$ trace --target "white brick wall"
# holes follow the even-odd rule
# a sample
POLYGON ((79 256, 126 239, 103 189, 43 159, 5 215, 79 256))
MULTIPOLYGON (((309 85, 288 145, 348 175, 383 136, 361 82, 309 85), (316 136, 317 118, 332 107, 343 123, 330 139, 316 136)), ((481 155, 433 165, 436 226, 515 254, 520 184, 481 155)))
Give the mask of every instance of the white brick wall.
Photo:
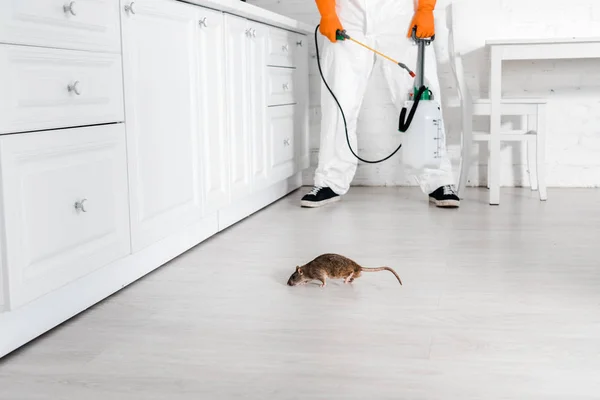
MULTIPOLYGON (((503 90, 508 96, 525 93, 529 96, 542 96, 548 98, 547 171, 547 185, 557 187, 600 187, 600 60, 585 60, 506 63, 503 76, 503 90)), ((517 3, 511 14, 511 28, 517 26, 538 36, 600 36, 600 0, 504 0, 517 3)), ((397 144, 397 112, 391 103, 383 77, 377 71, 372 77, 358 123, 359 155, 369 159, 380 158, 393 150, 397 144)), ((375 165, 360 164, 353 185, 401 185, 410 184, 405 175, 398 155, 386 162, 375 165)), ((501 182, 504 186, 529 185, 525 164, 526 148, 518 144, 506 144, 502 150, 502 167, 501 182)), ((316 26, 320 20, 314 0, 248 0, 248 2, 316 26)), ((319 112, 320 78, 314 58, 311 67, 311 135, 312 167, 305 175, 305 184, 310 185, 318 153, 320 116, 319 112)), ((436 51, 438 55, 439 73, 443 102, 456 95, 453 78, 445 57, 447 36, 446 28, 442 22, 436 24, 436 51)), ((459 159, 460 119, 456 111, 444 109, 451 158, 457 169, 459 159)), ((470 186, 486 185, 486 147, 482 147, 483 152, 471 169, 470 186)), ((487 75, 485 70, 470 70, 474 98, 487 95, 487 75)), ((447 5, 458 0, 438 0, 436 11, 438 21, 445 21, 444 10, 447 5)), ((311 56, 316 53, 311 35, 311 56)))

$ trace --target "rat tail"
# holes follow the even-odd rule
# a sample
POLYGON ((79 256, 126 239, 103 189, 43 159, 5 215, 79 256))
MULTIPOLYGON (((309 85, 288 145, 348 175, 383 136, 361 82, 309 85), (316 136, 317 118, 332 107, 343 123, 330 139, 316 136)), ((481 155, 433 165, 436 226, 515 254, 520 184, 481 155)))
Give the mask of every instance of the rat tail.
POLYGON ((386 270, 392 272, 398 280, 401 286, 402 284, 402 282, 400 278, 396 272, 391 268, 386 266, 382 266, 384 267, 369 268, 365 267, 361 267, 361 270, 367 272, 374 272, 386 270))

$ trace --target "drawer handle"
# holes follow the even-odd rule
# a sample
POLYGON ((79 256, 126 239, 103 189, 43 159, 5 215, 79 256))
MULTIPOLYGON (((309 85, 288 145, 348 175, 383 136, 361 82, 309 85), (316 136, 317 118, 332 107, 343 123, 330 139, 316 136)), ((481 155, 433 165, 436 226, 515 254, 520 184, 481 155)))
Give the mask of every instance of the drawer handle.
POLYGON ((199 22, 200 25, 206 27, 207 27, 207 17, 203 17, 199 22))
POLYGON ((79 85, 79 81, 75 81, 74 83, 68 85, 68 90, 69 92, 73 92, 77 95, 80 95, 81 93, 80 87, 79 85))
POLYGON ((285 90, 289 90, 289 85, 288 83, 284 83, 283 85, 283 89, 285 90))
POLYGON ((284 139, 284 146, 289 146, 290 144, 290 139, 288 138, 286 139, 284 139))
POLYGON ((283 51, 286 52, 289 50, 289 46, 286 44, 287 45, 283 45, 282 48, 283 51))
POLYGON ((70 13, 71 15, 76 16, 75 7, 75 1, 71 1, 70 3, 64 5, 63 8, 63 9, 66 14, 70 13))
POLYGON ((87 212, 86 208, 85 207, 85 202, 88 200, 86 199, 85 198, 80 201, 75 202, 74 206, 77 211, 86 212, 87 212))
POLYGON ((302 47, 303 45, 303 41, 301 40, 297 42, 296 41, 296 45, 302 47))
POLYGON ((134 9, 135 2, 133 2, 128 5, 125 5, 124 8, 126 12, 130 12, 131 14, 135 14, 135 7, 134 9))

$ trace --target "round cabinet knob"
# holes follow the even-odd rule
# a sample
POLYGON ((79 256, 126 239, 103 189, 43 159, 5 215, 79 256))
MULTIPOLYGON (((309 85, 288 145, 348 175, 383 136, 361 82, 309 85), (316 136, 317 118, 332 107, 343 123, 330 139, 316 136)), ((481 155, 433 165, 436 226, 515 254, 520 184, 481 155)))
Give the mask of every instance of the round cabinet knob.
POLYGON ((82 200, 75 202, 74 206, 77 211, 83 212, 87 212, 87 211, 85 203, 88 200, 84 198, 82 200))
POLYGON ((81 94, 81 90, 79 81, 75 81, 74 83, 68 85, 68 90, 70 93, 72 92, 76 94, 76 95, 80 95, 81 94))
POLYGON ((255 37, 256 37, 256 30, 254 29, 252 29, 252 36, 255 37))
POLYGON ((284 139, 284 144, 285 146, 289 146, 290 144, 290 139, 288 138, 289 139, 284 139))
POLYGON ((284 83, 283 85, 283 89, 285 90, 289 90, 289 85, 288 83, 284 83))
POLYGON ((69 13, 74 16, 76 15, 75 6, 75 1, 71 1, 70 3, 64 5, 63 8, 63 9, 66 14, 70 14, 69 13))
POLYGON ((287 45, 283 45, 282 48, 283 51, 286 52, 289 50, 289 46, 286 44, 287 45))
POLYGON ((200 25, 206 27, 207 27, 207 17, 203 17, 199 22, 200 25))
POLYGON ((251 29, 247 29, 245 32, 246 36, 250 37, 252 33, 251 34, 251 29))
POLYGON ((131 13, 131 14, 135 14, 135 2, 131 2, 129 5, 125 5, 124 7, 125 11, 131 13))
POLYGON ((302 47, 303 45, 303 41, 301 40, 299 41, 297 41, 296 44, 297 46, 302 47))

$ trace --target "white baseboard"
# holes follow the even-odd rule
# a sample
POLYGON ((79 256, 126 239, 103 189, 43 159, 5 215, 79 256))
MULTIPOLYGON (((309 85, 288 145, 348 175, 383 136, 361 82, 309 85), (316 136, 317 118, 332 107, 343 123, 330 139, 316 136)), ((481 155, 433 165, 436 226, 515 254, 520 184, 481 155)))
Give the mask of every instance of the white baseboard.
POLYGON ((228 207, 179 232, 138 252, 108 265, 57 290, 47 294, 17 309, 0 313, 0 358, 1 358, 127 286, 229 226, 230 226, 283 197, 301 186, 301 174, 299 173, 292 177, 250 196, 236 205, 228 207))
POLYGON ((236 204, 231 205, 219 211, 219 230, 223 230, 258 211, 302 186, 302 177, 300 172, 293 176, 270 187, 257 193, 251 195, 246 198, 237 201, 236 204))

